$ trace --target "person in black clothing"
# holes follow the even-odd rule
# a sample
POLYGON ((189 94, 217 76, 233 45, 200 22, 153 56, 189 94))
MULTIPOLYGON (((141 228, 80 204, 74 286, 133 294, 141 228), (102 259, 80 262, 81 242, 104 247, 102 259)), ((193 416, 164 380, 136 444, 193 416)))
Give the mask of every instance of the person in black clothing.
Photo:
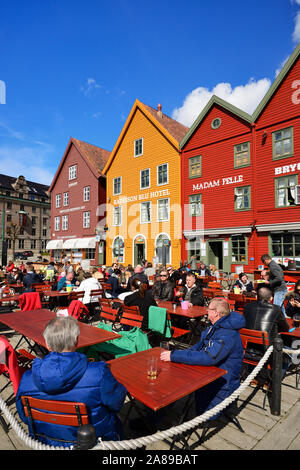
POLYGON ((168 267, 167 270, 169 274, 169 279, 172 283, 173 281, 174 287, 176 284, 176 282, 180 280, 181 276, 179 271, 174 269, 173 267, 168 267))
POLYGON ((204 300, 203 291, 201 285, 197 281, 196 277, 194 273, 189 272, 186 276, 186 282, 184 286, 176 293, 176 297, 180 298, 181 300, 185 300, 189 302, 189 306, 197 305, 202 307, 204 304, 204 300))
POLYGON ((200 276, 211 276, 211 273, 208 267, 202 262, 200 262, 199 268, 199 272, 200 276))
POLYGON ((295 285, 294 291, 290 292, 287 297, 289 299, 286 306, 285 312, 287 316, 293 318, 294 315, 300 315, 300 281, 299 279, 295 285))
POLYGON ((35 290, 36 289, 32 288, 32 284, 37 283, 41 283, 42 281, 41 277, 35 272, 33 267, 28 265, 27 274, 24 275, 23 280, 24 292, 34 292, 35 290))
POLYGON ((127 285, 127 291, 130 291, 131 289, 131 284, 134 278, 135 279, 139 279, 142 283, 147 285, 148 288, 149 284, 148 278, 143 272, 142 273, 143 269, 141 265, 137 265, 134 270, 134 274, 133 275, 129 277, 127 285))
POLYGON ((143 318, 141 329, 144 331, 148 329, 148 312, 150 306, 158 306, 152 295, 151 290, 148 290, 146 285, 137 278, 132 280, 131 287, 132 293, 124 298, 124 304, 128 306, 138 306, 141 314, 143 318))
POLYGON ((106 282, 111 285, 111 289, 106 292, 113 298, 117 298, 119 294, 123 293, 126 290, 120 286, 121 280, 121 274, 122 274, 120 269, 115 269, 114 271, 109 277, 106 282))
POLYGON ((172 282, 168 279, 168 271, 165 269, 161 269, 159 276, 160 276, 160 280, 157 281, 152 288, 152 294, 154 298, 154 299, 159 300, 168 301, 172 301, 174 297, 174 286, 172 282))

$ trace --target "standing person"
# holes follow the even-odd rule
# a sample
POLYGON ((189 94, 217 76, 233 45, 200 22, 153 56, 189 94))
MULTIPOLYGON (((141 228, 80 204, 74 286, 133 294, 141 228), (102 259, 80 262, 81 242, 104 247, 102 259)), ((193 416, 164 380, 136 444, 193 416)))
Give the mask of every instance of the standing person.
POLYGON ((286 293, 287 293, 287 288, 286 284, 284 280, 284 274, 282 268, 274 261, 272 259, 269 254, 265 254, 261 256, 261 261, 268 267, 269 271, 269 281, 265 280, 265 284, 269 284, 270 289, 273 291, 274 297, 273 303, 278 306, 282 308, 283 312, 285 313, 284 305, 283 305, 286 293))
MULTIPOLYGON (((245 318, 237 312, 231 311, 227 300, 223 298, 215 298, 211 300, 208 309, 208 316, 211 326, 207 327, 202 333, 199 342, 187 350, 183 350, 165 351, 161 353, 161 360, 195 365, 214 366, 227 370, 227 374, 217 380, 195 392, 196 413, 200 414, 216 406, 229 396, 239 387, 243 356, 243 348, 239 332, 239 330, 245 326, 245 318)), ((222 412, 220 412, 212 418, 214 419, 222 412)))
POLYGON ((8 263, 7 267, 6 268, 6 272, 8 273, 13 271, 11 270, 13 270, 15 266, 12 260, 11 259, 8 263))
POLYGON ((152 288, 152 294, 155 300, 170 301, 172 301, 174 297, 174 287, 173 283, 169 280, 168 276, 168 272, 167 269, 161 269, 160 274, 159 272, 160 280, 155 283, 152 288))
MULTIPOLYGON (((87 357, 76 351, 80 331, 77 320, 72 317, 58 317, 51 320, 47 325, 43 333, 49 353, 42 359, 37 357, 33 362, 32 368, 23 374, 17 393, 16 404, 20 418, 29 426, 29 434, 33 437, 29 420, 25 415, 21 397, 28 395, 38 399, 77 402, 83 402, 87 408, 90 422, 95 428, 96 438, 100 437, 104 440, 120 440, 122 436, 122 426, 117 414, 123 406, 126 395, 126 388, 116 380, 105 362, 88 362, 87 357)), ((78 427, 69 425, 57 425, 53 422, 46 423, 35 420, 36 432, 40 434, 39 438, 44 444, 69 447, 76 444, 78 427)))

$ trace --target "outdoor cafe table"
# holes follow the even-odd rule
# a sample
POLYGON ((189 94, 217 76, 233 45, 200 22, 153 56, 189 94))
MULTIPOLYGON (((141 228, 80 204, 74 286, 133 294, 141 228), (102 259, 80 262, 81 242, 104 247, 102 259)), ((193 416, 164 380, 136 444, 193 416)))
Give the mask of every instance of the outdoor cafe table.
MULTIPOLYGON (((21 338, 15 348, 16 350, 23 338, 26 342, 32 351, 34 345, 29 341, 32 341, 43 348, 46 348, 45 340, 43 336, 43 332, 48 322, 52 319, 56 317, 55 313, 46 309, 36 309, 38 310, 26 311, 18 311, 6 314, 1 314, 0 318, 0 322, 6 325, 21 334, 21 338)), ((89 346, 122 337, 121 335, 111 332, 80 322, 78 322, 80 332, 78 344, 78 348, 89 346)))
MULTIPOLYGON (((203 366, 193 365, 171 362, 165 362, 160 360, 161 348, 157 347, 151 349, 114 359, 107 362, 114 377, 126 387, 130 401, 130 408, 127 414, 126 420, 133 405, 138 413, 143 416, 135 402, 135 399, 152 410, 156 411, 169 405, 191 394, 197 390, 225 375, 227 372, 220 368, 213 366, 203 366), (149 379, 147 376, 147 361, 151 356, 158 357, 158 374, 156 379, 149 379)), ((190 403, 190 399, 186 407, 185 412, 181 414, 180 423, 185 419, 190 403)))
POLYGON ((10 295, 9 295, 5 297, 0 298, 0 303, 2 304, 4 302, 10 302, 8 303, 18 302, 20 295, 21 294, 16 294, 12 296, 10 295))

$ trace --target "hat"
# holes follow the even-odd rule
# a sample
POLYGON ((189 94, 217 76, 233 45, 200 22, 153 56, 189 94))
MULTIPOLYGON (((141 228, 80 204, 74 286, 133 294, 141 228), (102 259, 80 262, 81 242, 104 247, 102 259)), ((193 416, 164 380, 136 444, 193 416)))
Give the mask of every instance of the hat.
POLYGON ((107 268, 106 265, 102 265, 101 267, 106 269, 107 268))
POLYGON ((173 269, 173 268, 174 267, 170 266, 166 268, 168 269, 166 270, 170 270, 173 269))

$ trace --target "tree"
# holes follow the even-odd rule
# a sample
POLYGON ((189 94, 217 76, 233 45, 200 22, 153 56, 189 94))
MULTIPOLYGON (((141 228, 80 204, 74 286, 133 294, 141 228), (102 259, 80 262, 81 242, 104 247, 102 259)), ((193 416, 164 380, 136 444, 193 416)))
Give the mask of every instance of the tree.
POLYGON ((8 237, 12 242, 12 258, 14 261, 15 249, 15 244, 19 234, 20 234, 20 228, 18 224, 13 222, 10 222, 7 227, 6 230, 8 237))

